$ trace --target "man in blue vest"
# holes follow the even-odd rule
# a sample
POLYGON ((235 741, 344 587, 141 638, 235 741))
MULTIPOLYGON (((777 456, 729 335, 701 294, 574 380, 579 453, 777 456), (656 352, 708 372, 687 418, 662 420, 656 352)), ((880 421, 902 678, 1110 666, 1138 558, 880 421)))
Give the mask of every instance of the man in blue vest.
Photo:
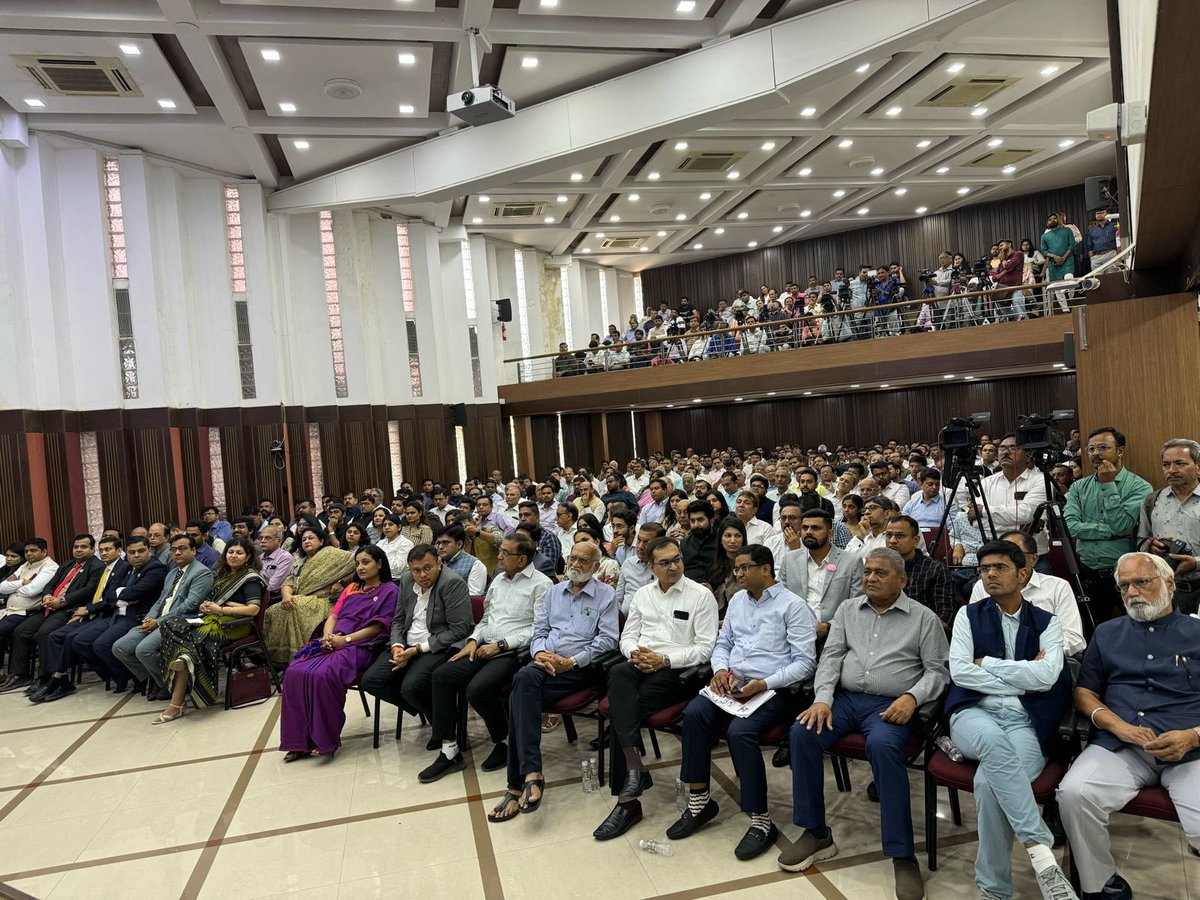
POLYGON ((999 541, 986 544, 978 550, 979 572, 989 599, 965 607, 955 618, 949 656, 952 685, 945 707, 950 717, 952 739, 965 756, 979 761, 974 780, 979 839, 975 881, 983 899, 1013 897, 1011 858, 1014 834, 1027 850, 1040 890, 1046 900, 1078 900, 1052 852, 1053 838, 1040 814, 1030 785, 1046 765, 1050 744, 1071 690, 1070 672, 1064 665, 1062 629, 1058 617, 1023 600, 1021 588, 1031 569, 1024 552, 1015 544, 999 541))

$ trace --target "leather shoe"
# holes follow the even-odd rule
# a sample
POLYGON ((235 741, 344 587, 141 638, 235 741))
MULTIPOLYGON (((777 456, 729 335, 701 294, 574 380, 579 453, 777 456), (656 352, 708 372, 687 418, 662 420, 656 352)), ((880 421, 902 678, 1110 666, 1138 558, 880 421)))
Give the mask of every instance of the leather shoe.
POLYGON ((737 859, 744 861, 754 859, 773 846, 778 839, 779 832, 775 824, 771 823, 769 830, 765 832, 756 827, 750 827, 736 847, 734 852, 737 859))
POLYGON ((486 772, 496 771, 507 766, 508 749, 506 743, 501 742, 496 744, 488 756, 481 765, 481 769, 486 772))
POLYGON ((424 784, 433 783, 449 773, 461 771, 465 768, 465 762, 461 751, 452 759, 446 757, 445 753, 439 752, 434 762, 419 773, 418 780, 424 784))
POLYGON ((636 799, 646 790, 653 786, 651 772, 642 770, 629 770, 618 796, 619 801, 627 801, 636 799))
POLYGON ((75 693, 78 690, 68 677, 52 682, 52 686, 42 696, 41 702, 53 702, 75 693))
POLYGON ((623 834, 644 817, 640 802, 635 800, 627 803, 618 802, 604 821, 592 834, 595 839, 601 841, 611 840, 623 834))
POLYGON ((35 684, 35 689, 31 692, 27 690, 26 695, 27 699, 33 703, 40 703, 46 700, 49 695, 56 691, 60 683, 59 680, 52 679, 44 684, 35 684))
POLYGON ((698 814, 693 814, 689 808, 684 810, 683 814, 666 832, 668 839, 679 840, 689 837, 715 817, 719 811, 719 805, 711 798, 698 814))
POLYGON ((11 675, 0 686, 0 693, 8 693, 27 688, 33 682, 29 676, 11 675))
POLYGON ((784 768, 790 766, 790 747, 786 745, 778 748, 772 756, 772 766, 778 768, 784 768))
POLYGON ((874 781, 872 781, 868 784, 866 793, 868 800, 873 803, 879 803, 880 801, 878 792, 874 781))

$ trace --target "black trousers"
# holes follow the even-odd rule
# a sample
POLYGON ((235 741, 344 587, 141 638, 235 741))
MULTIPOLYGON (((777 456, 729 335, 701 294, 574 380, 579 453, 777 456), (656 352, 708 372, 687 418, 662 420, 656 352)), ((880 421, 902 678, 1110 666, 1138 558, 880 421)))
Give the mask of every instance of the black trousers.
POLYGON ((141 620, 131 615, 121 616, 115 615, 109 618, 101 620, 106 626, 101 630, 91 631, 75 636, 72 641, 73 653, 89 663, 95 672, 105 679, 114 681, 118 687, 126 684, 130 676, 126 669, 116 658, 112 651, 113 644, 131 630, 139 625, 141 620))
POLYGON ((435 671, 432 679, 433 737, 437 740, 454 740, 456 736, 456 711, 459 696, 464 693, 469 704, 478 713, 485 723, 493 743, 501 743, 508 735, 507 705, 500 693, 521 667, 514 653, 500 655, 486 660, 464 658, 446 663, 435 671))
POLYGON ((33 649, 36 643, 43 675, 49 673, 46 663, 49 652, 49 638, 51 633, 65 625, 74 612, 73 608, 54 610, 47 616, 38 610, 30 612, 12 634, 12 651, 9 668, 10 674, 29 676, 34 675, 32 660, 33 649))
POLYGON ((363 675, 361 683, 365 691, 412 714, 422 713, 427 719, 432 719, 432 682, 434 671, 446 662, 450 655, 448 651, 419 654, 400 670, 393 672, 390 651, 385 649, 363 675))
MULTIPOLYGON (((1112 568, 1096 570, 1089 567, 1080 562, 1080 578, 1090 600, 1090 609, 1096 625, 1108 620, 1124 614, 1124 606, 1116 586, 1112 568)), ((1086 613, 1080 609, 1085 638, 1090 642, 1094 628, 1086 613)))
POLYGON ((638 746, 640 734, 640 723, 651 714, 685 698, 687 691, 680 679, 680 670, 665 669, 651 673, 642 673, 630 662, 623 662, 613 667, 609 674, 607 699, 609 704, 610 738, 609 744, 611 793, 618 795, 627 772, 624 750, 638 746))
POLYGON ((583 689, 595 682, 596 674, 589 669, 575 669, 553 676, 530 662, 514 675, 509 701, 509 715, 511 734, 508 750, 508 787, 519 791, 527 774, 543 771, 540 747, 541 733, 541 713, 546 705, 583 689))
MULTIPOLYGON (((49 674, 60 672, 66 673, 81 655, 74 649, 80 640, 92 641, 106 630, 109 624, 109 618, 97 618, 92 620, 69 623, 51 633, 48 642, 48 652, 43 661, 42 668, 44 673, 49 674)), ((98 670, 98 674, 105 675, 98 670)))

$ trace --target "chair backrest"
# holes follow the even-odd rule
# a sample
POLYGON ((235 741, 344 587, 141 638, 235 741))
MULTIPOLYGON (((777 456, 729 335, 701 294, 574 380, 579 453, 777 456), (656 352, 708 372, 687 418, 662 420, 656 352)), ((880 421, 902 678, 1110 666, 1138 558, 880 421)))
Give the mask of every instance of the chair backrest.
POLYGON ((927 551, 933 559, 949 564, 951 559, 951 551, 949 537, 949 527, 942 530, 940 537, 935 544, 935 539, 938 535, 938 528, 922 528, 922 533, 927 551))
POLYGON ((470 595, 472 610, 473 621, 477 624, 481 621, 484 610, 485 595, 470 595))
POLYGON ((1063 544, 1060 539, 1052 539, 1049 544, 1048 557, 1052 572, 1056 576, 1071 581, 1071 576, 1063 544))

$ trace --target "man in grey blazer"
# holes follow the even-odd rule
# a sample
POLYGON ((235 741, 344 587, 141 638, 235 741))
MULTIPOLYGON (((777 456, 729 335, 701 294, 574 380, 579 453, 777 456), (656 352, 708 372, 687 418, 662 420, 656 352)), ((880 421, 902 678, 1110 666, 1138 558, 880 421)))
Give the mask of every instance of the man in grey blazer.
MULTIPOLYGON (((420 713, 432 720, 432 677, 435 669, 448 660, 451 646, 462 642, 473 630, 474 624, 470 599, 466 582, 451 569, 443 565, 434 546, 420 543, 408 553, 409 568, 399 579, 399 596, 393 620, 389 650, 381 654, 363 676, 361 683, 365 691, 410 713, 420 713)), ((427 749, 438 749, 440 742, 431 740, 427 749)))
POLYGON ((817 633, 819 641, 825 637, 838 607, 849 597, 862 592, 863 561, 861 556, 853 552, 840 549, 831 543, 833 528, 832 516, 823 509, 812 509, 802 513, 798 506, 785 505, 781 513, 781 526, 786 534, 789 527, 800 534, 802 546, 785 554, 780 565, 780 579, 788 589, 806 601, 818 620, 817 633))
POLYGON ((170 540, 171 555, 175 567, 167 575, 159 598, 146 615, 140 626, 133 628, 112 644, 112 654, 132 675, 135 681, 154 683, 147 686, 147 700, 169 700, 169 693, 161 682, 161 634, 158 630, 158 620, 170 616, 197 616, 200 604, 208 597, 214 581, 214 572, 195 559, 197 546, 193 537, 183 532, 170 540))

